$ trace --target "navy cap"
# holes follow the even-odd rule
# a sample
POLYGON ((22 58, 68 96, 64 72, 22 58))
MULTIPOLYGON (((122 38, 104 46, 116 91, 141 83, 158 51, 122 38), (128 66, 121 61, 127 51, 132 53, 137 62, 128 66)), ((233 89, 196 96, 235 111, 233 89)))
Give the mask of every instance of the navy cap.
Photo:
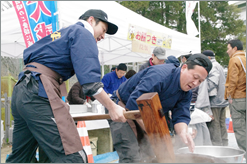
POLYGON ((215 55, 213 51, 209 50, 206 50, 201 53, 207 56, 210 56, 215 57, 215 55))
POLYGON ((106 33, 112 35, 116 33, 118 29, 118 28, 119 27, 114 24, 108 21, 108 17, 106 13, 104 11, 97 9, 92 9, 88 10, 78 18, 81 19, 84 17, 88 17, 92 16, 101 20, 102 21, 107 23, 108 25, 108 29, 106 33))
POLYGON ((187 61, 192 61, 201 66, 205 68, 208 73, 209 73, 212 68, 212 63, 208 58, 208 57, 200 53, 196 54, 194 54, 189 57, 187 61))

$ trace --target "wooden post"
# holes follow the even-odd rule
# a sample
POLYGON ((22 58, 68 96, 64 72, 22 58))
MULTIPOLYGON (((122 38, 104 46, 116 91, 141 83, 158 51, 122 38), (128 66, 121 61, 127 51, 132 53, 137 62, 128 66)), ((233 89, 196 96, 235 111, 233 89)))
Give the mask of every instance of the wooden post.
POLYGON ((163 112, 159 97, 157 92, 152 92, 154 93, 146 93, 141 96, 136 100, 144 123, 145 129, 154 152, 159 163, 168 163, 175 162, 175 157, 172 142, 169 131, 166 121, 165 116, 163 116, 163 112))

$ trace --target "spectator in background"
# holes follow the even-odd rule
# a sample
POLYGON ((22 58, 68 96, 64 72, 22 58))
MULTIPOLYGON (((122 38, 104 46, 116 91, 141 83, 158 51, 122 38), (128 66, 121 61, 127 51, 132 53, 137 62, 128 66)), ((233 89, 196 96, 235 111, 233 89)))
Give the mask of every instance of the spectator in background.
POLYGON ((228 68, 227 76, 225 86, 225 93, 224 98, 228 100, 232 119, 234 133, 239 147, 245 151, 246 151, 246 60, 245 53, 243 50, 243 45, 241 41, 239 40, 232 40, 228 42, 227 48, 227 52, 230 58, 228 68))
POLYGON ((126 72, 127 68, 126 64, 122 63, 121 63, 116 67, 115 71, 110 72, 104 75, 104 76, 101 81, 104 85, 103 89, 104 89, 107 94, 112 94, 113 92, 113 91, 117 90, 120 85, 121 84, 127 80, 125 76, 124 76, 126 72))
POLYGON ((172 63, 173 64, 177 67, 178 67, 180 66, 180 62, 179 61, 176 57, 172 56, 168 56, 166 60, 165 61, 166 64, 172 63))
POLYGON ((86 97, 83 93, 82 88, 79 82, 76 82, 71 88, 68 94, 68 95, 67 99, 69 104, 71 105, 72 104, 84 104, 86 101, 86 97))
POLYGON ((116 67, 112 67, 111 70, 111 72, 115 71, 116 67))
POLYGON ((139 72, 144 69, 151 66, 155 65, 164 64, 166 57, 166 50, 164 48, 160 47, 155 47, 153 51, 152 57, 150 58, 148 62, 145 63, 140 67, 139 72))
POLYGON ((192 137, 194 140, 196 146, 211 145, 212 145, 211 139, 210 137, 210 133, 206 124, 207 123, 202 120, 204 119, 200 119, 199 121, 198 117, 202 117, 199 115, 196 117, 192 117, 192 114, 195 110, 195 103, 197 102, 198 92, 199 87, 198 87, 191 89, 192 93, 192 97, 190 107, 191 116, 191 120, 192 122, 196 120, 192 120, 195 119, 199 122, 197 123, 190 123, 188 127, 190 132, 191 132, 192 137), (191 131, 190 129, 191 127, 191 131))
POLYGON ((184 63, 188 60, 187 59, 192 55, 190 54, 186 54, 188 55, 182 55, 181 58, 181 62, 184 63))
POLYGON ((211 122, 207 122, 207 125, 209 130, 212 143, 212 145, 219 146, 228 146, 228 139, 227 130, 225 122, 226 116, 226 106, 228 106, 228 102, 224 99, 224 89, 225 91, 224 85, 226 80, 225 77, 224 73, 223 68, 215 59, 215 55, 213 51, 209 50, 204 50, 206 51, 201 52, 208 57, 212 63, 213 66, 207 78, 207 87, 210 104, 211 110, 214 118, 211 122))
POLYGON ((136 71, 132 70, 129 70, 126 74, 125 76, 127 80, 128 79, 134 75, 135 73, 136 75, 136 71))
MULTIPOLYGON (((68 94, 68 95, 67 99, 69 104, 71 105, 72 104, 86 104, 87 100, 86 102, 86 97, 83 92, 82 88, 79 82, 76 82, 71 88, 68 94)), ((92 97, 92 96, 90 97, 93 102, 96 99, 92 97)))

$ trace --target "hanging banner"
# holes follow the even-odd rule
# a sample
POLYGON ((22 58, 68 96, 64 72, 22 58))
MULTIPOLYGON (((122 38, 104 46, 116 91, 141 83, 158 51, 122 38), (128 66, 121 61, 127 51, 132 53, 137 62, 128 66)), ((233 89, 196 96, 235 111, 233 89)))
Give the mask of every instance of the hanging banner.
POLYGON ((131 24, 129 24, 128 33, 127 39, 129 40, 136 41, 140 41, 144 43, 146 43, 153 46, 157 46, 169 49, 171 49, 172 41, 172 37, 173 36, 162 33, 157 32, 147 29, 131 24))
POLYGON ((57 2, 55 1, 12 1, 14 7, 16 11, 19 21, 23 35, 26 46, 27 47, 31 46, 32 44, 46 36, 58 30, 58 23, 57 6, 57 2))
POLYGON ((199 33, 196 27, 194 22, 193 22, 192 18, 191 18, 195 8, 198 1, 186 1, 186 30, 188 35, 195 36, 199 34, 199 33))

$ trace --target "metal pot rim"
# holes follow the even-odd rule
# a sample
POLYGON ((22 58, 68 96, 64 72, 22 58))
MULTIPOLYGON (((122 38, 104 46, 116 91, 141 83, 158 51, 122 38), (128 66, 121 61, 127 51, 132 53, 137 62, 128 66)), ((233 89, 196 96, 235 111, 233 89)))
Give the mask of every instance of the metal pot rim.
MULTIPOLYGON (((231 149, 236 150, 240 152, 242 152, 238 155, 226 156, 229 157, 234 157, 232 158, 245 155, 246 152, 244 150, 235 148, 234 147, 224 146, 195 146, 195 150, 197 148, 218 148, 231 149)), ((183 153, 184 152, 179 152, 179 150, 189 149, 187 148, 189 147, 181 147, 183 148, 179 148, 176 152, 175 154, 193 154, 200 155, 204 155, 204 154, 193 153, 189 152, 183 153)), ((216 156, 206 155, 207 156, 219 158, 226 158, 223 156, 216 156)))

